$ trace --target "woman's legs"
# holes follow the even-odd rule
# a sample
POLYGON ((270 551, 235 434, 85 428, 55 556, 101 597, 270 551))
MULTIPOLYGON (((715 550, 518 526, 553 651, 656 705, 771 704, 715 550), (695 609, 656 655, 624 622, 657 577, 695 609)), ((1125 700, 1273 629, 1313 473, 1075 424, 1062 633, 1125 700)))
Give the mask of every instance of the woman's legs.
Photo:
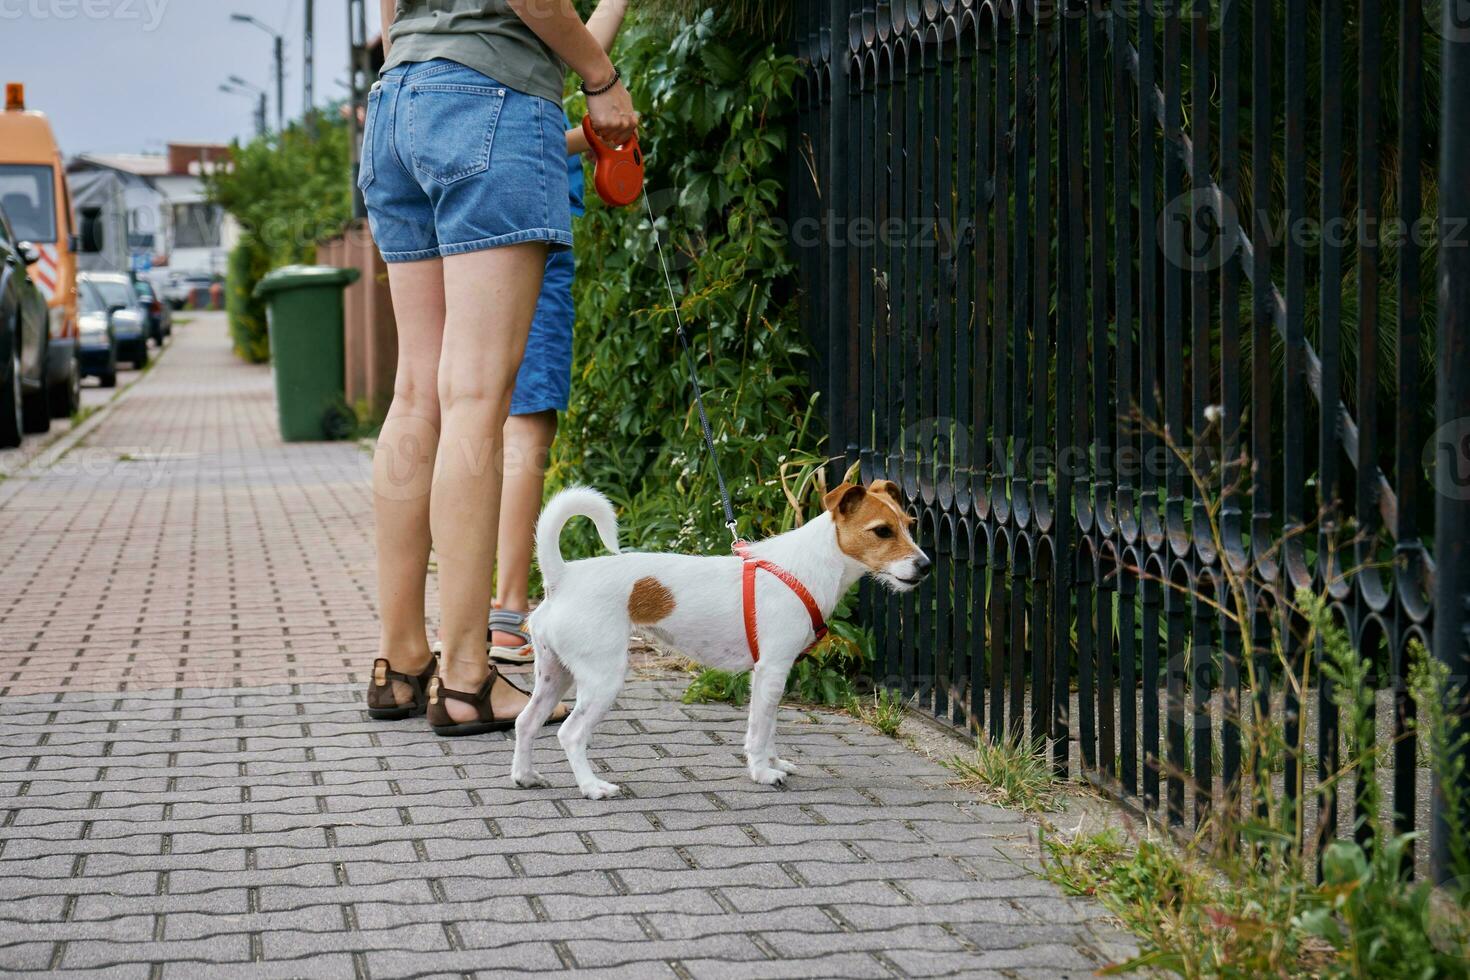
MULTIPOLYGON (((502 609, 524 611, 529 606, 529 577, 533 547, 534 528, 542 502, 545 470, 557 428, 557 413, 552 410, 508 417, 504 431, 504 475, 498 541, 498 569, 496 577, 496 601, 502 609)), ((514 647, 522 641, 513 635, 497 632, 492 637, 493 644, 514 647)))
MULTIPOLYGON (((388 271, 399 343, 393 400, 377 442, 373 464, 373 479, 380 619, 379 656, 388 659, 393 670, 416 676, 427 665, 430 655, 425 629, 425 578, 430 545, 430 488, 440 428, 438 371, 445 320, 444 280, 441 259, 389 264, 388 271)), ((395 682, 395 698, 404 703, 412 695, 406 684, 395 682)))
MULTIPOLYGON (((449 256, 443 260, 445 315, 438 379, 442 424, 431 495, 430 520, 440 576, 443 647, 441 678, 450 690, 477 691, 488 671, 485 640, 501 498, 503 435, 512 390, 541 287, 547 252, 546 243, 532 242, 449 256)), ((508 684, 496 684, 491 702, 498 717, 511 717, 526 703, 526 696, 508 684)), ((473 707, 449 698, 445 703, 454 721, 473 720, 473 707)))

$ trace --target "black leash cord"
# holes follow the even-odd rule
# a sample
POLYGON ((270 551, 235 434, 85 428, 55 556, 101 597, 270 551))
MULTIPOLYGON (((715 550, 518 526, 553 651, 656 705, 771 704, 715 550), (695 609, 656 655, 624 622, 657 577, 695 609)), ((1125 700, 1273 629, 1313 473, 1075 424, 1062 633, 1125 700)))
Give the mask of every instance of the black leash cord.
POLYGON ((687 363, 703 437, 717 482, 725 519, 725 524, 734 539, 738 540, 737 523, 727 486, 719 465, 711 427, 702 398, 702 390, 697 377, 697 365, 683 324, 678 301, 673 288, 671 275, 656 226, 656 220, 646 190, 643 196, 660 264, 676 322, 676 332, 687 363))

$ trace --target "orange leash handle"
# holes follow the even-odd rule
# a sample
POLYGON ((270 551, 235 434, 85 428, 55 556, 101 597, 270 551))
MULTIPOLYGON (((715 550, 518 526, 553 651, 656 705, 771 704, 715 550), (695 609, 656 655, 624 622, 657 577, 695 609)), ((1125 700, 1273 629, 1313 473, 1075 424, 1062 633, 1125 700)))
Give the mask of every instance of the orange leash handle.
POLYGON ((589 116, 583 116, 582 128, 594 156, 594 187, 599 197, 608 205, 622 207, 633 204, 642 193, 644 178, 644 161, 636 135, 623 147, 613 147, 602 139, 593 128, 589 116))

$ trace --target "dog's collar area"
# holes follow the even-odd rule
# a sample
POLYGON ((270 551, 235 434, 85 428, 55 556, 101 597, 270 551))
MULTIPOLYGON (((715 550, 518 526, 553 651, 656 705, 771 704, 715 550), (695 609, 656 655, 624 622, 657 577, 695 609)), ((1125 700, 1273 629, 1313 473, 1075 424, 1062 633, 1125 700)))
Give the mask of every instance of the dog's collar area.
POLYGON ((800 656, 806 655, 825 637, 827 630, 825 619, 813 597, 799 579, 779 565, 751 554, 748 543, 742 540, 735 540, 733 547, 734 552, 742 559, 742 599, 744 624, 748 646, 753 663, 758 663, 760 658, 757 624, 755 588, 757 570, 763 570, 774 576, 789 588, 803 604, 810 618, 814 636, 813 640, 802 650, 800 656))

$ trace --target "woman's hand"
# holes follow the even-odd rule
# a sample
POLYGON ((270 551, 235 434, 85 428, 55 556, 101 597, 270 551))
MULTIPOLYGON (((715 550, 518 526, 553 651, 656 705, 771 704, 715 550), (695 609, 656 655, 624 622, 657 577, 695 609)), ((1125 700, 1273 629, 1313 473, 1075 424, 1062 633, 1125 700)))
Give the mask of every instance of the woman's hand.
POLYGON ((626 143, 635 135, 639 122, 639 114, 634 110, 631 97, 622 81, 618 80, 612 88, 600 94, 587 96, 588 113, 594 130, 605 141, 618 147, 626 143))

